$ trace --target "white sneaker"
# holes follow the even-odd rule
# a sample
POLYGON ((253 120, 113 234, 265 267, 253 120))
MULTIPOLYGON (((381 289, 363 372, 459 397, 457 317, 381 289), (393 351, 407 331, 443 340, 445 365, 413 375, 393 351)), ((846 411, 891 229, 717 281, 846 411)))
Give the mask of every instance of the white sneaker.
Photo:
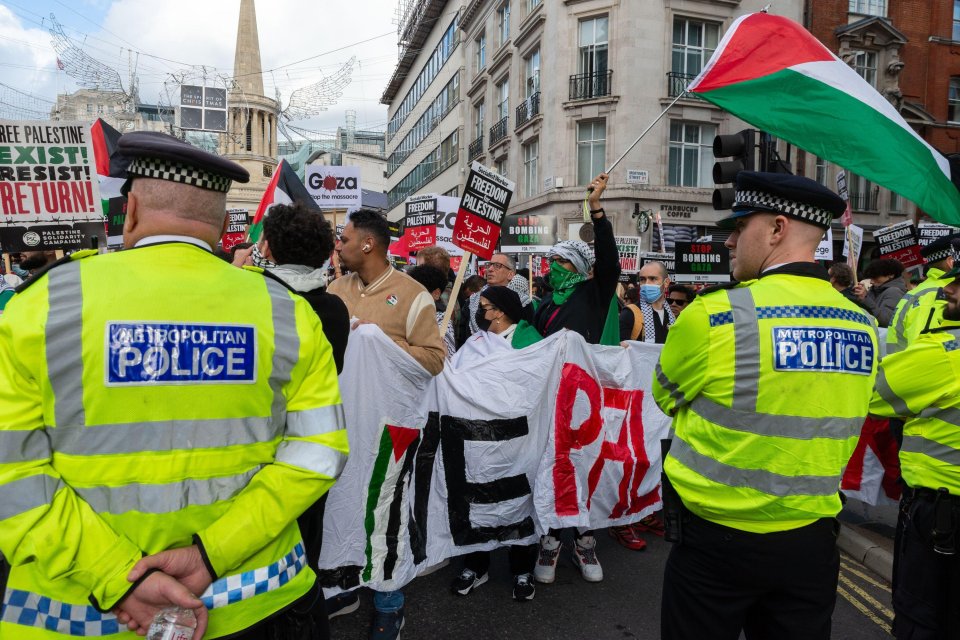
POLYGON ((589 582, 600 582, 603 578, 602 568, 597 558, 595 548, 596 542, 594 536, 586 536, 576 541, 573 556, 573 562, 580 570, 583 578, 589 582))
POLYGON ((555 582, 556 568, 561 548, 561 543, 558 539, 548 535, 541 537, 538 561, 534 571, 536 581, 547 584, 555 582))

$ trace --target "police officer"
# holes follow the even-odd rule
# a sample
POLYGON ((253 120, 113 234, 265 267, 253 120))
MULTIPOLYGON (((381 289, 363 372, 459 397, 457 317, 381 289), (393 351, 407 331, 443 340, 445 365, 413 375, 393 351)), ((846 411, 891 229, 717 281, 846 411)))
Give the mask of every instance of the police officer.
POLYGON ((303 634, 282 637, 315 637, 308 611, 318 598, 314 572, 307 566, 296 517, 330 488, 345 463, 347 444, 332 352, 313 309, 278 282, 224 263, 211 252, 226 225, 226 194, 233 180, 248 181, 244 168, 161 133, 130 133, 119 139, 119 151, 130 159, 123 252, 104 255, 75 254, 35 279, 13 299, 0 323, 0 551, 11 564, 0 629, 2 638, 135 637, 126 627, 143 633, 157 611, 173 604, 195 609, 205 638, 264 638, 295 627, 303 634))
POLYGON ((900 456, 902 478, 906 486, 901 504, 895 548, 893 577, 894 633, 897 639, 960 639, 960 564, 958 530, 960 526, 960 280, 960 267, 943 274, 945 300, 941 325, 935 329, 924 331, 904 350, 885 357, 880 366, 870 410, 875 415, 905 418, 900 456))
POLYGON ((940 324, 946 302, 940 294, 942 287, 950 281, 943 276, 953 268, 956 254, 956 244, 960 239, 960 233, 939 238, 921 249, 921 253, 927 265, 925 279, 915 288, 904 295, 899 302, 889 325, 886 340, 886 353, 893 353, 901 351, 925 329, 935 328, 940 324))
POLYGON ((838 491, 841 474, 854 448, 865 417, 876 369, 877 336, 874 322, 830 285, 826 271, 814 261, 814 252, 829 223, 844 212, 844 201, 814 180, 788 175, 741 171, 732 213, 718 224, 733 231, 726 243, 737 285, 698 296, 670 329, 652 384, 657 403, 673 420, 673 439, 665 462, 665 515, 674 544, 666 566, 662 599, 662 636, 665 640, 692 639, 737 640, 742 630, 747 638, 814 640, 829 638, 839 569, 836 514, 842 509, 838 491))

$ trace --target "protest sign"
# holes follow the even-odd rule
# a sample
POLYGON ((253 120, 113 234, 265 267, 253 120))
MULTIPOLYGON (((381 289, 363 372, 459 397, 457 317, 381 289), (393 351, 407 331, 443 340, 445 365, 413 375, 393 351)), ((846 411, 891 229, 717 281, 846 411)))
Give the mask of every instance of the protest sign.
POLYGON ((724 283, 730 281, 730 264, 729 251, 723 242, 676 242, 675 247, 675 281, 691 283, 724 283))
POLYGON ((87 123, 0 120, 0 205, 4 218, 0 231, 0 245, 7 251, 74 249, 90 245, 89 235, 96 235, 102 244, 106 245, 106 231, 90 131, 87 123))
POLYGON ((921 223, 918 227, 918 238, 920 246, 924 247, 941 237, 948 236, 953 234, 960 233, 960 228, 938 223, 921 223))
POLYGON ((126 203, 127 201, 125 197, 107 199, 108 207, 107 214, 107 247, 118 247, 122 246, 123 240, 123 230, 126 214, 126 203))
POLYGON ((640 247, 640 238, 637 236, 615 236, 615 240, 620 261, 621 273, 629 274, 638 272, 640 267, 639 261, 640 247))
POLYGON ((648 262, 659 262, 665 265, 668 272, 672 277, 675 272, 675 253, 645 252, 640 252, 639 257, 639 268, 642 269, 648 262))
POLYGON ((556 215, 542 215, 519 214, 506 216, 500 241, 502 253, 545 253, 557 243, 557 232, 558 224, 556 215))
POLYGON ((362 194, 360 180, 360 167, 351 166, 306 165, 306 189, 319 207, 324 208, 350 209, 360 207, 362 194))
POLYGON ((832 229, 828 228, 824 237, 816 248, 815 255, 815 260, 822 260, 833 261, 833 244, 832 229))
POLYGON ((471 168, 461 200, 453 233, 453 242, 464 250, 476 254, 479 258, 487 260, 493 255, 515 185, 510 180, 474 161, 471 168))
POLYGON ((407 240, 407 249, 413 252, 436 244, 437 230, 437 201, 435 196, 417 196, 407 200, 405 204, 404 233, 407 240))
POLYGON ((221 239, 221 247, 224 252, 230 252, 234 246, 243 242, 246 236, 248 221, 248 210, 244 209, 227 209, 228 225, 226 230, 221 239))
POLYGON ((850 256, 851 243, 853 246, 853 259, 857 263, 862 252, 863 236, 864 230, 859 226, 851 224, 847 228, 844 239, 844 244, 842 253, 844 257, 850 256))
POLYGON ((919 266, 925 264, 920 252, 916 230, 912 221, 907 220, 896 224, 873 231, 873 236, 878 246, 880 257, 896 259, 905 267, 919 266))

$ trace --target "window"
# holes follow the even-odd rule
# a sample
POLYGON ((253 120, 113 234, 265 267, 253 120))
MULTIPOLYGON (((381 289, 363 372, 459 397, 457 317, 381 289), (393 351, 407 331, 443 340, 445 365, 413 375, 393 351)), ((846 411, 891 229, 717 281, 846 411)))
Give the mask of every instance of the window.
POLYGON ((474 42, 475 50, 475 72, 478 73, 485 68, 486 60, 486 41, 485 34, 481 34, 474 42))
POLYGON ((606 74, 608 66, 608 19, 605 15, 595 18, 581 21, 579 25, 579 73, 593 75, 606 74))
POLYGON ((956 40, 960 40, 960 0, 954 0, 953 11, 953 18, 952 39, 956 41, 956 40))
POLYGON ((536 48, 524 61, 525 72, 524 97, 527 98, 540 91, 540 49, 536 48))
POLYGON ((474 106, 474 114, 475 132, 474 138, 479 139, 483 137, 484 125, 485 106, 483 100, 474 106))
POLYGON ((605 170, 605 120, 578 122, 577 133, 577 180, 579 185, 587 185, 597 175, 605 170))
POLYGON ((509 115, 509 79, 507 77, 497 85, 498 96, 497 115, 497 122, 509 115))
POLYGON ((495 171, 502 176, 507 177, 507 160, 505 157, 495 161, 495 171))
POLYGON ((441 194, 444 196, 453 197, 458 197, 459 195, 459 187, 457 186, 441 194))
MULTIPOLYGON (((435 128, 440 122, 460 101, 459 84, 459 71, 451 79, 395 148, 387 159, 387 176, 392 175, 402 163, 435 128)), ((382 141, 378 141, 378 146, 382 148, 382 141)))
POLYGON ((86 112, 89 116, 94 114, 94 105, 90 103, 86 103, 86 112))
POLYGON ((523 190, 524 197, 532 197, 538 194, 539 190, 538 165, 539 144, 537 139, 523 146, 523 161, 524 165, 523 178, 523 190))
POLYGON ((827 164, 826 160, 818 156, 815 156, 815 181, 824 186, 827 186, 827 181, 828 177, 827 170, 827 164))
POLYGON ((857 51, 854 57, 854 70, 867 82, 873 87, 877 87, 877 77, 878 55, 876 52, 868 51, 857 51))
POLYGON ((895 192, 891 191, 889 193, 890 198, 889 201, 889 211, 898 213, 903 211, 903 200, 900 195, 895 192))
POLYGON ((948 98, 948 121, 953 122, 960 122, 960 77, 955 77, 950 79, 948 98))
POLYGON ((531 13, 537 7, 542 3, 542 0, 526 0, 526 10, 527 14, 531 13))
POLYGON ((879 187, 874 185, 868 180, 861 176, 847 172, 849 194, 849 198, 851 209, 855 211, 877 211, 877 196, 879 191, 879 187))
POLYGON ((849 12, 860 14, 886 17, 886 10, 887 0, 849 0, 849 12))
POLYGON ((508 0, 497 9, 496 15, 498 35, 498 44, 501 46, 510 39, 510 4, 508 0))
POLYGON ((388 208, 392 208, 401 202, 409 195, 420 189, 448 168, 456 164, 459 156, 459 147, 458 132, 455 130, 436 147, 422 160, 392 189, 388 193, 388 208))
POLYGON ((715 160, 711 145, 717 129, 714 125, 676 121, 671 121, 670 128, 668 171, 668 184, 672 186, 705 187, 713 185, 712 166, 715 160))
POLYGON ((699 74, 716 49, 719 36, 719 25, 678 17, 674 19, 672 42, 672 72, 682 74, 693 77, 699 74))

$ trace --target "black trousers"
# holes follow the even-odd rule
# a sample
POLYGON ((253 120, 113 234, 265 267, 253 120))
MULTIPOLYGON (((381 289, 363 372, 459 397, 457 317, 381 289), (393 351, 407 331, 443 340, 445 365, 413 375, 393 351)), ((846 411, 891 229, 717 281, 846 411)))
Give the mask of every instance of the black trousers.
POLYGON ((316 582, 310 591, 281 612, 254 626, 236 634, 229 636, 224 640, 329 640, 330 636, 328 620, 326 614, 322 590, 316 582))
MULTIPOLYGON (((516 576, 527 573, 532 573, 535 567, 539 545, 510 545, 508 549, 508 556, 511 573, 516 576)), ((480 576, 489 570, 491 552, 480 551, 470 553, 465 556, 465 567, 472 570, 480 576)))
POLYGON ((836 543, 838 524, 835 519, 826 518, 792 531, 763 534, 749 533, 708 522, 688 513, 683 525, 683 540, 673 547, 667 562, 662 593, 661 630, 663 640, 738 640, 742 629, 747 640, 829 640, 837 590, 839 559, 836 543))
MULTIPOLYGON (((960 638, 960 555, 942 555, 933 549, 934 507, 933 499, 916 498, 912 499, 906 495, 901 505, 894 556, 893 601, 895 616, 893 631, 897 640, 955 640, 960 638)), ((954 523, 960 523, 960 508, 953 506, 954 523)))

